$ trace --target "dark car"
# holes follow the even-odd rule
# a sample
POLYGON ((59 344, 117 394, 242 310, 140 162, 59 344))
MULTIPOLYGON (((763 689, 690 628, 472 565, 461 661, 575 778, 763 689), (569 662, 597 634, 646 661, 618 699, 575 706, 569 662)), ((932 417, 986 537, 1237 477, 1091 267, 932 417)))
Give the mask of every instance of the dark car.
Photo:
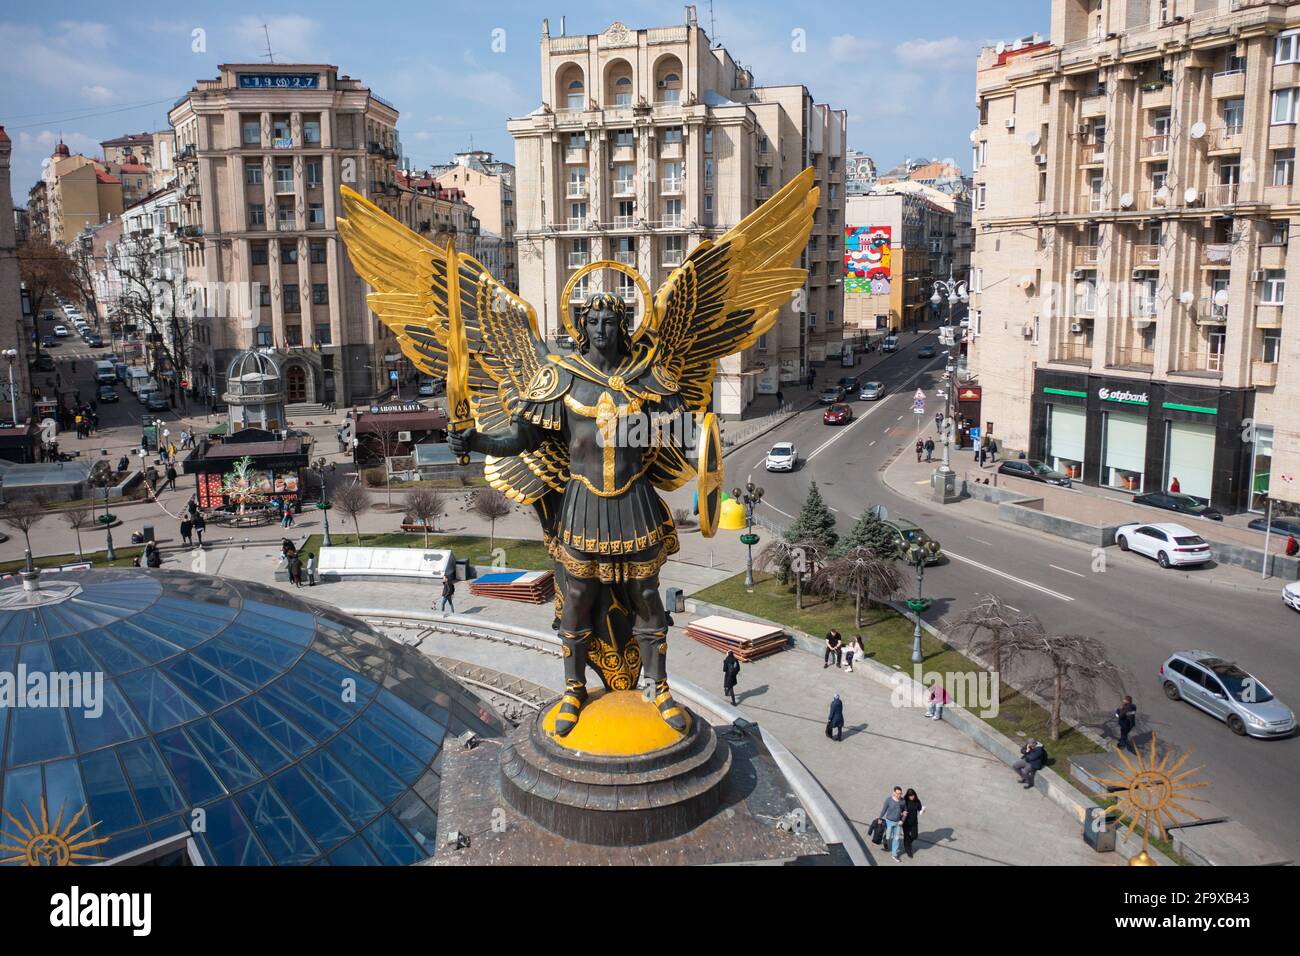
POLYGON ((97 390, 98 401, 102 403, 113 403, 119 400, 116 390, 111 385, 103 385, 97 390))
POLYGON ((33 368, 38 371, 47 372, 51 372, 55 370, 55 363, 53 359, 49 354, 43 352, 38 355, 33 364, 33 368))
POLYGON ((51 335, 46 335, 41 340, 42 347, 47 348, 56 347, 61 345, 61 340, 51 335))
POLYGON ((850 396, 856 392, 858 388, 856 378, 846 376, 839 379, 837 383, 841 391, 842 395, 846 397, 850 396))
POLYGON ((84 338, 85 342, 90 346, 96 348, 103 347, 104 343, 102 338, 99 334, 91 332, 85 335, 84 338))
MULTIPOLYGON (((1300 536, 1300 518, 1277 516, 1271 519, 1271 530, 1273 534, 1286 534, 1300 536)), ((1268 531, 1269 520, 1262 517, 1251 520, 1248 524, 1248 528, 1262 532, 1268 531)))
POLYGON ((853 414, 852 409, 849 405, 841 403, 835 403, 825 410, 823 417, 824 424, 835 425, 846 424, 852 420, 853 414))
POLYGON ((156 412, 167 411, 170 406, 166 399, 157 393, 150 395, 146 401, 145 405, 146 411, 156 412))
POLYGON ((918 350, 917 357, 923 359, 935 358, 936 353, 934 346, 930 345, 925 345, 918 350))
POLYGON ((1196 517, 1219 521, 1223 521, 1223 514, 1190 495, 1171 492, 1157 492, 1134 496, 1133 502, 1196 517))
POLYGON ((1006 475, 1066 487, 1072 487, 1072 481, 1068 476, 1045 465, 1042 461, 1030 459, 1003 461, 998 467, 997 474, 1006 475))
POLYGON ((938 542, 931 538, 926 532, 913 522, 905 518, 899 517, 891 517, 883 522, 893 533, 898 552, 906 561, 906 556, 911 546, 915 545, 924 547, 930 542, 935 542, 931 553, 926 557, 925 564, 930 565, 938 564, 945 559, 938 542))

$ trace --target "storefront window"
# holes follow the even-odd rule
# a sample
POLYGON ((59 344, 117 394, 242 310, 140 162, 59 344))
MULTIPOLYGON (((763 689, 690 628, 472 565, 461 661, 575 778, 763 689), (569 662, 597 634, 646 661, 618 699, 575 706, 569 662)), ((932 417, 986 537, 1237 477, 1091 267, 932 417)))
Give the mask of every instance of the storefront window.
POLYGON ((1211 496, 1215 445, 1215 431, 1213 426, 1180 422, 1170 422, 1168 436, 1167 465, 1165 480, 1166 489, 1177 477, 1180 492, 1208 500, 1211 496))
POLYGON ((1143 474, 1145 462, 1146 434, 1146 419, 1139 416, 1110 412, 1106 416, 1102 479, 1103 484, 1128 491, 1139 492, 1143 491, 1143 474))
POLYGON ((1250 510, 1257 512, 1265 512, 1268 497, 1273 446, 1273 427, 1256 425, 1254 431, 1254 438, 1252 451, 1251 490, 1250 510))
POLYGON ((1048 457, 1053 468, 1075 479, 1082 479, 1086 430, 1086 413, 1083 408, 1052 405, 1049 412, 1048 457))

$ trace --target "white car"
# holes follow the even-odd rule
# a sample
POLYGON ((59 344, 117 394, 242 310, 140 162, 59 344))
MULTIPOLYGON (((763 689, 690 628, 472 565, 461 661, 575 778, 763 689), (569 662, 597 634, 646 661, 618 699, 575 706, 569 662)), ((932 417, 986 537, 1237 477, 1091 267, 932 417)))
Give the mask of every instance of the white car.
POLYGON ((64 325, 60 324, 54 327, 53 332, 54 335, 61 338, 69 335, 68 329, 64 325))
POLYGON ((1296 611, 1300 611, 1300 582, 1292 582, 1284 587, 1282 594, 1283 600, 1286 605, 1296 611))
POLYGON ((1157 523, 1123 525, 1116 529, 1116 542, 1122 551, 1134 551, 1157 560, 1162 567, 1203 564, 1211 560, 1213 555, 1208 543, 1193 531, 1179 524, 1163 522, 1157 523))
POLYGON ((765 467, 768 472, 781 471, 793 472, 797 466, 798 454, 795 445, 789 442, 781 442, 773 445, 766 456, 765 467))

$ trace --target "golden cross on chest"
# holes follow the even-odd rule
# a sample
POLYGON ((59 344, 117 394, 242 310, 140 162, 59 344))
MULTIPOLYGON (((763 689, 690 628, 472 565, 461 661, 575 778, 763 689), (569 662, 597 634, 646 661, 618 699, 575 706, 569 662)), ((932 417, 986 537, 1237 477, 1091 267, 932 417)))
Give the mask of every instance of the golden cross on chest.
POLYGON ((602 449, 602 492, 609 497, 617 492, 615 467, 618 442, 618 418, 639 414, 642 407, 641 401, 633 395, 621 391, 628 399, 626 406, 619 406, 609 391, 603 391, 594 406, 580 403, 570 394, 565 395, 564 402, 567 407, 578 414, 594 420, 602 449))

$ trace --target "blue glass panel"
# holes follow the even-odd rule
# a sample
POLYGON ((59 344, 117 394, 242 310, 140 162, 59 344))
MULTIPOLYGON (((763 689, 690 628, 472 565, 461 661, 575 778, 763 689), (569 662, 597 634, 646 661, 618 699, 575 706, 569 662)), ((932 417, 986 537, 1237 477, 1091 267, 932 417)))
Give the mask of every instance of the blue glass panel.
MULTIPOLYGON (((246 599, 243 604, 243 613, 267 616, 280 623, 274 632, 279 633, 287 625, 295 629, 315 631, 315 616, 307 612, 267 601, 246 599)), ((274 600, 295 601, 296 599, 276 594, 271 596, 274 600)))
POLYGON ((320 855, 320 851, 311 841, 280 798, 268 784, 263 783, 237 795, 236 799, 244 815, 252 824, 276 863, 282 865, 304 865, 320 855))
POLYGON ((68 835, 87 830, 80 839, 93 839, 107 834, 96 827, 92 830, 87 829, 99 821, 90 817, 86 797, 77 763, 74 759, 69 759, 44 764, 46 805, 51 828, 60 832, 72 825, 68 835))
MULTIPOLYGON (((102 854, 101 859, 109 860, 126 853, 132 852, 148 845, 151 841, 145 829, 140 828, 117 834, 110 838, 108 842, 92 849, 102 854)), ((91 860, 82 862, 95 862, 91 860)))
POLYGON ((65 713, 62 708, 48 707, 21 707, 12 709, 8 766, 12 767, 36 761, 72 755, 73 751, 65 713))
POLYGON ((270 633, 300 649, 306 648, 315 636, 314 624, 306 622, 314 620, 309 616, 295 615, 295 621, 283 621, 276 618, 244 611, 239 617, 238 623, 265 633, 270 633))
POLYGON ((22 643, 47 640, 47 636, 41 622, 41 618, 36 610, 18 612, 20 628, 17 634, 17 642, 22 643))
POLYGON ((353 833, 352 828, 306 776, 299 767, 294 766, 271 779, 276 789, 294 811, 319 845, 327 849, 353 833))
POLYGON ((157 842, 180 833, 188 832, 188 821, 186 815, 177 815, 152 824, 147 828, 152 842, 157 842))
POLYGON ((363 698, 354 703, 346 703, 341 700, 345 688, 337 684, 332 685, 319 674, 312 674, 314 680, 303 679, 305 668, 298 666, 280 678, 276 685, 282 687, 305 706, 331 722, 332 726, 338 727, 356 717, 364 706, 363 698))
POLYGON ((149 821, 185 810, 185 802, 169 774, 152 741, 147 739, 121 745, 117 751, 132 787, 144 819, 149 821))
POLYGON ((171 643, 190 649, 208 639, 211 635, 198 632, 184 623, 171 621, 148 613, 141 613, 131 618, 131 623, 171 643))
POLYGON ((118 622, 103 629, 114 636, 122 643, 153 663, 181 653, 185 649, 182 645, 166 640, 127 622, 118 622))
POLYGON ((216 669, 233 677, 249 687, 257 688, 283 673, 281 668, 274 668, 229 646, 222 646, 222 642, 218 639, 209 642, 196 649, 193 653, 216 669))
POLYGON ((268 635, 248 627, 240 620, 231 625, 219 638, 219 642, 224 642, 260 659, 284 669, 292 665, 302 654, 301 648, 279 639, 273 635, 268 635))
POLYGON ((81 767, 89 797, 90 814, 93 819, 101 821, 98 831, 102 834, 110 834, 128 827, 138 825, 141 821, 115 753, 109 749, 81 757, 81 767))
POLYGON ((390 803, 400 795, 405 788, 403 782, 393 775, 351 739, 341 735, 327 745, 330 752, 358 779, 364 782, 372 792, 376 793, 384 804, 390 803))
POLYGON ((333 801, 356 826, 363 825, 379 813, 383 806, 368 792, 335 759, 320 751, 316 751, 302 759, 302 766, 325 791, 333 801))
POLYGON ((289 763, 289 758, 237 708, 229 708, 217 714, 214 718, 222 728, 249 757, 254 761, 264 774, 270 774, 289 763))
POLYGON ((266 686, 259 695, 259 699, 268 700, 283 714, 296 725, 317 740, 327 737, 337 730, 337 726, 326 720, 297 700, 292 692, 287 690, 282 679, 266 686))
POLYGON ((221 795, 225 789, 189 739, 177 729, 158 735, 157 743, 191 805, 199 804, 221 795))
POLYGON ((101 665, 97 659, 91 655, 79 637, 73 636, 51 641, 49 645, 56 669, 67 672, 84 672, 101 670, 101 665))
POLYGON ((254 838, 245 820, 230 800, 224 800, 206 807, 206 823, 205 838, 218 864, 228 866, 271 865, 270 860, 254 838))
POLYGON ((255 697, 238 705, 238 709, 251 721, 288 753, 300 756, 315 747, 315 742, 259 697, 255 697))
MULTIPOLYGON (((9 771, 5 774, 2 806, 4 811, 20 824, 22 829, 31 832, 38 832, 40 828, 41 798, 43 791, 41 769, 38 765, 27 768, 9 771)), ((22 838, 19 829, 7 815, 0 819, 0 829, 15 837, 22 838)))
POLYGON ((43 607, 40 611, 48 636, 54 638, 73 633, 79 633, 101 627, 121 618, 121 614, 99 609, 86 603, 77 604, 67 602, 43 607))
POLYGON ((405 749, 426 765, 432 761, 438 752, 438 744, 419 733, 390 712, 381 707, 371 706, 364 714, 362 719, 376 726, 405 749))
POLYGON ((230 605, 234 596, 213 588, 210 582, 198 581, 187 581, 177 589, 183 591, 185 598, 162 596, 149 608, 149 612, 183 622, 196 616, 203 617, 206 631, 214 633, 224 624, 234 619, 238 613, 238 609, 230 605))
POLYGON ((410 865, 423 859, 427 856, 391 815, 385 814, 372 825, 362 832, 362 836, 383 864, 398 866, 410 865))
POLYGON ((105 679, 102 683, 102 697, 99 716, 83 707, 67 708, 79 750, 86 751, 142 736, 145 732, 139 721, 127 704, 122 694, 112 681, 105 679))
MULTIPOLYGON (((320 674, 320 678, 312 681, 325 689, 342 687, 345 680, 355 680, 358 700, 374 697, 379 685, 354 670, 328 658, 311 649, 303 657, 303 663, 309 666, 303 676, 320 674)), ((303 673, 303 667, 295 668, 295 673, 303 673)))
POLYGON ((20 643, 23 639, 23 634, 27 625, 27 617, 34 613, 30 611, 15 611, 5 614, 0 622, 0 645, 14 645, 20 643))
POLYGON ((173 602, 163 599, 149 608, 145 616, 154 619, 182 626, 201 639, 213 636, 226 626, 235 616, 234 610, 213 605, 194 606, 183 602, 173 602))
POLYGON ((115 675, 139 668, 151 662, 130 649, 106 631, 97 629, 82 633, 82 639, 88 648, 97 656, 109 673, 115 675))
POLYGON ((403 825, 407 831, 423 849, 428 856, 434 855, 437 847, 437 814, 426 803, 413 793, 409 793, 396 804, 391 812, 403 825))
POLYGON ((202 755, 230 791, 255 783, 261 777, 256 768, 235 746, 231 740, 209 719, 203 719, 186 725, 183 730, 196 745, 202 755))
POLYGON ((331 865, 340 866, 376 866, 380 864, 378 859, 361 838, 357 837, 344 844, 328 856, 328 860, 331 865))
POLYGON ((233 680, 224 676, 190 654, 164 662, 160 665, 188 695, 211 712, 246 695, 247 691, 233 680))
POLYGON ((204 711, 187 697, 157 669, 149 668, 123 675, 117 679, 117 683, 151 730, 156 732, 202 716, 204 711))
POLYGON ((437 719, 418 710, 390 691, 384 689, 378 697, 378 703, 439 745, 446 735, 446 723, 449 717, 444 713, 440 713, 437 719))
POLYGON ((0 672, 14 672, 18 650, 16 646, 9 645, 7 646, 0 646, 0 672))
POLYGON ((350 725, 345 734, 361 745, 383 765, 408 784, 413 783, 423 771, 427 764, 419 761, 401 748, 372 724, 367 723, 364 716, 350 725))

